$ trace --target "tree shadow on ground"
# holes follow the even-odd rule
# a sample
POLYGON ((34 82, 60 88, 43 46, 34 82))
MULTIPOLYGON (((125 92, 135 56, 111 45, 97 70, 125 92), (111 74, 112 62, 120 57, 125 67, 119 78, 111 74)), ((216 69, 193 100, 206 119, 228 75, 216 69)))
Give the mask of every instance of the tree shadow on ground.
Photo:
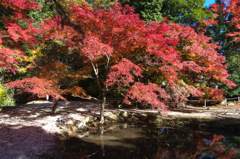
POLYGON ((26 159, 59 159, 60 155, 60 152, 59 141, 56 136, 55 136, 44 131, 42 128, 33 126, 10 125, 8 125, 0 124, 0 158, 3 159, 21 159, 19 158, 26 159))
POLYGON ((51 114, 53 104, 49 102, 49 103, 26 104, 14 107, 3 107, 2 109, 2 113, 10 117, 14 117, 16 116, 24 120, 33 121, 37 119, 52 116, 57 116, 61 115, 62 116, 67 115, 73 113, 79 113, 84 115, 88 115, 97 116, 95 115, 99 113, 99 102, 73 101, 68 104, 64 102, 59 102, 59 106, 58 106, 55 114, 51 114))

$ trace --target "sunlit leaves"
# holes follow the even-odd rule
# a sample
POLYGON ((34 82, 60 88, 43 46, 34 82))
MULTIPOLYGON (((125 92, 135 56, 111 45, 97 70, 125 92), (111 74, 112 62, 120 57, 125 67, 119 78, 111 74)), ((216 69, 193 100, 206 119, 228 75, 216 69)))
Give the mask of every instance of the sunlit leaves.
POLYGON ((18 80, 11 82, 7 83, 6 86, 14 90, 17 94, 20 93, 27 92, 31 94, 36 95, 40 98, 45 98, 47 94, 48 95, 49 95, 54 99, 58 100, 60 99, 65 100, 65 98, 61 96, 61 90, 59 90, 53 82, 45 79, 42 79, 35 77, 31 78, 26 78, 22 80, 18 80))

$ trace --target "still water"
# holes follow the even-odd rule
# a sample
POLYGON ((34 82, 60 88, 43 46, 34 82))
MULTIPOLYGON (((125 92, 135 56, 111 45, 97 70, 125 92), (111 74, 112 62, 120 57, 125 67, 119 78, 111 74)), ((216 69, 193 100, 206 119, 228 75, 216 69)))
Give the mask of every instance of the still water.
POLYGON ((91 158, 102 159, 100 158, 113 159, 187 159, 204 158, 208 159, 221 158, 223 159, 240 158, 240 155, 238 151, 240 151, 240 135, 236 136, 216 134, 198 131, 192 131, 167 127, 156 127, 144 125, 134 125, 123 124, 119 125, 115 125, 111 127, 102 129, 94 132, 90 132, 89 136, 80 139, 73 137, 65 141, 64 146, 63 155, 62 157, 66 159, 91 158))

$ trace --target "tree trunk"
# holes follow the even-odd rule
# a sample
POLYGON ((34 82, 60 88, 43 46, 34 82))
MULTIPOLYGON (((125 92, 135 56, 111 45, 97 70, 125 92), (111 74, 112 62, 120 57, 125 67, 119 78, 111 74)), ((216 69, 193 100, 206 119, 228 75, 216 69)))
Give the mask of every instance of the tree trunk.
POLYGON ((101 133, 100 138, 101 136, 101 146, 102 152, 102 156, 105 157, 105 153, 104 142, 104 128, 102 124, 100 128, 101 133))
POLYGON ((104 122, 104 111, 106 100, 106 93, 104 93, 106 92, 102 93, 102 100, 100 112, 100 124, 103 124, 104 122))
POLYGON ((54 114, 58 105, 58 101, 56 100, 55 99, 54 105, 53 105, 51 113, 54 114))

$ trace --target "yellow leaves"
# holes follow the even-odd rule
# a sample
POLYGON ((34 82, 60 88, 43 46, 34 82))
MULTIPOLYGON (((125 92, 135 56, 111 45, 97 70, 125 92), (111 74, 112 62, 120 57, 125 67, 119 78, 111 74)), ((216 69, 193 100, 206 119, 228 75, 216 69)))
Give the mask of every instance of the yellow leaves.
POLYGON ((1 84, 0 87, 0 101, 4 98, 6 97, 7 93, 3 86, 1 84))
POLYGON ((114 4, 115 3, 110 0, 95 0, 92 5, 94 8, 96 6, 98 8, 107 8, 114 5, 114 4))
POLYGON ((17 59, 19 62, 30 62, 34 61, 37 57, 42 57, 43 55, 43 53, 41 51, 44 46, 39 46, 37 50, 28 50, 27 55, 25 56, 18 56, 17 59))
POLYGON ((27 68, 25 67, 21 67, 17 66, 17 69, 19 73, 26 73, 27 72, 27 68))

